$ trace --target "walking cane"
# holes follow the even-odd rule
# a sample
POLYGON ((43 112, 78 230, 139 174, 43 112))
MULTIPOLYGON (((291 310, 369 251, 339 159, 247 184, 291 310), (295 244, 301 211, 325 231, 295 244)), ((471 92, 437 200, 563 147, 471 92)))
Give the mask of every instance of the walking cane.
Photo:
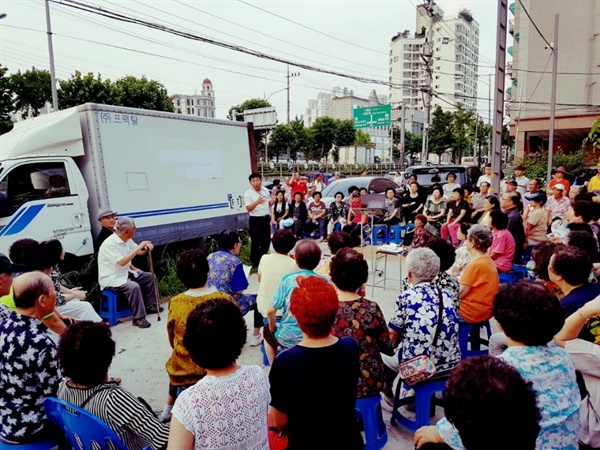
POLYGON ((148 250, 148 254, 150 269, 153 281, 155 295, 157 314, 157 321, 161 321, 160 310, 159 300, 159 296, 156 278, 154 273, 152 256, 151 251, 152 250, 148 250))

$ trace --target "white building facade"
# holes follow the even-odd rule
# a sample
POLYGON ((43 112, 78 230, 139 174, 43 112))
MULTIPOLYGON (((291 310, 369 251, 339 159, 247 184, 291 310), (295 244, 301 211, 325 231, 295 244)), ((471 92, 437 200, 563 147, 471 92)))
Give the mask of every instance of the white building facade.
MULTIPOLYGON (((477 93, 477 70, 479 46, 479 25, 470 15, 461 13, 457 18, 444 20, 442 10, 434 5, 435 20, 433 26, 431 45, 433 52, 433 75, 432 90, 446 101, 432 97, 432 111, 439 105, 445 110, 455 109, 451 104, 462 103, 466 109, 475 109, 477 93)), ((408 109, 424 111, 424 103, 421 88, 425 86, 427 76, 423 56, 429 18, 422 4, 417 9, 416 26, 417 32, 411 33, 407 30, 392 37, 390 45, 389 66, 389 82, 400 87, 390 87, 390 98, 393 108, 404 103, 408 109)), ((400 114, 395 112, 394 119, 400 114)))
POLYGON ((211 118, 215 118, 216 108, 215 95, 212 83, 210 79, 206 78, 202 84, 202 90, 200 94, 187 95, 185 94, 176 94, 171 97, 175 109, 175 113, 211 118))

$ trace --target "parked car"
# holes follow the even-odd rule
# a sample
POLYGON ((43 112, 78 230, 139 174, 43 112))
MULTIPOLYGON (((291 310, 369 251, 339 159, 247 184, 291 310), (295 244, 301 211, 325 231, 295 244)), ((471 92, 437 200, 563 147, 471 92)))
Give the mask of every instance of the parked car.
POLYGON ((333 182, 326 187, 323 191, 322 200, 328 207, 335 199, 336 192, 342 192, 346 198, 347 197, 349 188, 354 185, 360 188, 366 187, 369 194, 379 194, 384 195, 386 190, 391 187, 395 190, 397 194, 402 194, 402 189, 394 182, 384 177, 376 176, 372 176, 370 177, 354 177, 341 179, 333 182))
POLYGON ((448 173, 453 172, 456 176, 456 182, 462 185, 464 184, 471 183, 465 166, 459 165, 448 165, 444 164, 442 165, 412 166, 407 168, 404 174, 405 179, 408 181, 411 174, 416 174, 419 185, 429 194, 430 192, 431 194, 432 186, 437 183, 443 185, 447 183, 446 177, 448 173), (433 182, 432 180, 436 176, 440 177, 440 182, 433 182))

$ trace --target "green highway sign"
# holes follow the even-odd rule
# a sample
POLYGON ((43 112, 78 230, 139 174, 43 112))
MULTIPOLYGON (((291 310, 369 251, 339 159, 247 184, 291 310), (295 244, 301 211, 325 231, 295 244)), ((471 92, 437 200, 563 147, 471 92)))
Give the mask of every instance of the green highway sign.
POLYGON ((391 104, 382 105, 363 108, 357 108, 353 110, 353 124, 355 129, 364 128, 387 127, 391 124, 391 104))

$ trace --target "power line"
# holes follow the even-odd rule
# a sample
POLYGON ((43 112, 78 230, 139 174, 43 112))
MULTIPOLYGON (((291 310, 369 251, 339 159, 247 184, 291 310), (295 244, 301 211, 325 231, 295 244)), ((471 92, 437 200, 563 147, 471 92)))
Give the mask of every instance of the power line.
POLYGON ((534 22, 529 13, 523 4, 521 0, 517 0, 525 13, 529 19, 529 20, 534 27, 537 32, 540 36, 546 43, 550 49, 553 49, 553 47, 544 36, 541 32, 536 23, 534 22))
POLYGON ((316 29, 312 28, 300 23, 283 16, 277 14, 249 3, 243 0, 238 0, 239 2, 251 7, 257 9, 286 21, 293 23, 299 26, 317 33, 336 40, 362 49, 387 56, 387 53, 376 50, 353 43, 328 34, 316 29))
POLYGON ((130 23, 161 31, 191 40, 198 41, 206 43, 260 58, 292 65, 292 66, 316 72, 328 74, 351 79, 361 82, 396 87, 402 87, 405 85, 396 85, 387 81, 367 78, 345 73, 320 68, 263 53, 246 47, 239 46, 193 34, 170 28, 163 25, 135 18, 102 8, 95 7, 73 0, 49 0, 54 3, 87 12, 123 22, 130 23))
POLYGON ((528 103, 531 100, 538 88, 542 80, 550 61, 552 58, 552 53, 550 53, 549 57, 542 73, 539 78, 539 79, 527 101, 524 103, 528 103))
MULTIPOLYGON (((242 28, 248 31, 251 31, 266 37, 273 39, 273 36, 263 32, 235 22, 213 14, 193 6, 187 3, 178 0, 174 0, 174 2, 182 5, 199 12, 215 18, 242 28)), ((333 58, 347 63, 356 64, 356 61, 352 61, 340 58, 336 56, 321 52, 317 50, 302 46, 293 42, 289 41, 283 39, 278 37, 276 40, 306 50, 325 56, 329 58, 333 58)), ((385 71, 387 70, 376 67, 361 64, 362 66, 380 71, 385 71)))

